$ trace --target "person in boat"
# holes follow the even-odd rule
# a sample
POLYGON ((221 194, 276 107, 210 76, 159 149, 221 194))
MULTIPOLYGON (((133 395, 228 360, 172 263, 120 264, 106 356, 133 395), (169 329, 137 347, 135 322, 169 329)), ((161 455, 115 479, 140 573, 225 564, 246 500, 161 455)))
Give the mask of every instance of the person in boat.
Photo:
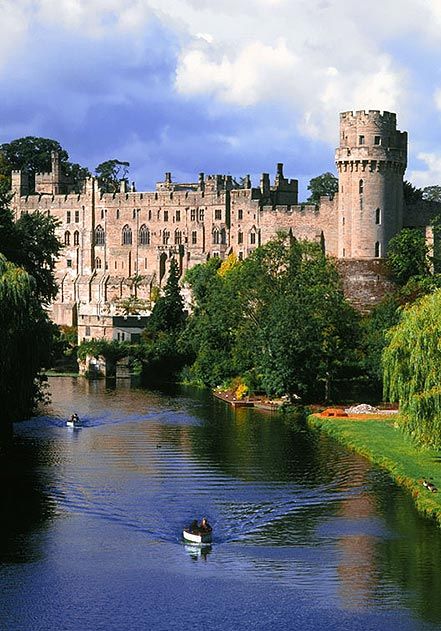
POLYGON ((74 424, 79 424, 79 418, 77 414, 75 413, 74 413, 71 418, 71 422, 74 424))
POLYGON ((205 517, 203 517, 199 526, 199 529, 201 533, 208 533, 212 531, 212 528, 208 521, 205 517))
POLYGON ((190 525, 189 529, 190 533, 194 534, 198 534, 199 532, 198 520, 196 519, 194 519, 190 525))

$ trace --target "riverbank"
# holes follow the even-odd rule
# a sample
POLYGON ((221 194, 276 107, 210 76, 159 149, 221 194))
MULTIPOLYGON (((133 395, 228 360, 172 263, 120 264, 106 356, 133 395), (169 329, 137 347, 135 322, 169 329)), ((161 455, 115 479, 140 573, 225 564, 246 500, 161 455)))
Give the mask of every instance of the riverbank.
POLYGON ((417 509, 426 516, 434 518, 441 527, 441 458, 438 450, 418 448, 409 436, 405 435, 398 426, 396 417, 380 416, 376 418, 359 418, 355 416, 344 417, 322 417, 319 413, 308 416, 308 424, 313 427, 325 432, 347 447, 388 471, 395 481, 408 490, 414 499, 417 509), (422 480, 430 480, 440 491, 434 494, 422 485, 422 480))

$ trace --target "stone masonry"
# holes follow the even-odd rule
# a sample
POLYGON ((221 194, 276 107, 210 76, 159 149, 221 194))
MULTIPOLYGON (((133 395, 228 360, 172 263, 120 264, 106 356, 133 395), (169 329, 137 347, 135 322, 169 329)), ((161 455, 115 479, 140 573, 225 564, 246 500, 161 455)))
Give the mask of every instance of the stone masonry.
POLYGON ((59 235, 65 247, 57 265, 56 274, 60 289, 52 308, 52 318, 59 325, 78 325, 79 340, 114 336, 113 318, 121 313, 121 301, 133 295, 148 301, 153 285, 162 286, 166 279, 171 259, 176 258, 182 274, 191 267, 212 257, 226 258, 232 251, 241 259, 247 257, 256 247, 269 241, 281 229, 298 238, 321 242, 327 254, 344 261, 345 288, 355 286, 361 273, 364 280, 364 297, 360 301, 369 307, 381 298, 380 266, 371 263, 385 256, 387 243, 403 226, 415 224, 415 211, 403 209, 403 179, 407 158, 407 133, 396 130, 396 115, 388 112, 343 112, 340 116, 340 145, 336 152, 336 161, 339 177, 339 192, 332 198, 325 197, 316 205, 298 203, 298 181, 284 176, 282 163, 278 164, 273 183, 268 173, 263 173, 258 187, 253 187, 248 175, 239 185, 231 176, 199 174, 198 181, 193 183, 175 183, 167 172, 164 181, 158 183, 154 192, 139 192, 122 181, 120 191, 112 194, 100 192, 96 178, 86 180, 82 194, 71 192, 69 183, 63 179, 57 154, 52 155, 52 172, 36 175, 36 193, 29 194, 27 180, 19 170, 12 174, 13 209, 17 219, 22 213, 39 211, 50 214, 59 220, 59 235))

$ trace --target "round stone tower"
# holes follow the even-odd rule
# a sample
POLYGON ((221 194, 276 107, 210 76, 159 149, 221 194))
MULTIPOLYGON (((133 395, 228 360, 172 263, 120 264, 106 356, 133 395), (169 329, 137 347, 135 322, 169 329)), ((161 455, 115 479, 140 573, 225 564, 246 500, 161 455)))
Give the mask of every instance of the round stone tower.
POLYGON ((373 111, 344 112, 340 114, 340 146, 336 151, 336 163, 339 175, 338 216, 338 258, 365 259, 381 258, 385 256, 388 242, 402 227, 403 197, 403 177, 407 163, 407 133, 396 129, 396 113, 373 111))

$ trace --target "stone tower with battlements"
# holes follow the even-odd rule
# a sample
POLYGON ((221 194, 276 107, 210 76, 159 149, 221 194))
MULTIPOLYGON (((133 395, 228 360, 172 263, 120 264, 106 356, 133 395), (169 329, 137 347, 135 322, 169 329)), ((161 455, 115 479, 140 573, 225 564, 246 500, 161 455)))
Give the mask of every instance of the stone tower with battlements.
POLYGON ((403 177, 407 162, 407 133, 396 130, 396 113, 371 111, 344 112, 340 114, 340 145, 336 152, 336 161, 339 177, 339 188, 337 213, 338 221, 338 258, 361 259, 371 259, 385 257, 389 240, 400 231, 403 225, 403 177))

